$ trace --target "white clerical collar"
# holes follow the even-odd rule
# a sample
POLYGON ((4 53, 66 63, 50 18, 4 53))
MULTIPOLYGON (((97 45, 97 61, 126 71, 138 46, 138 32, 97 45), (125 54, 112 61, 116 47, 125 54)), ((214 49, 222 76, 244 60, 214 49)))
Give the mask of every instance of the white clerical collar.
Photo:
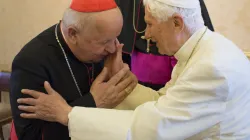
POLYGON ((178 61, 179 62, 184 62, 188 61, 188 60, 190 57, 198 42, 203 35, 207 28, 208 27, 204 27, 200 29, 193 34, 185 43, 177 52, 174 56, 175 56, 175 57, 178 61))

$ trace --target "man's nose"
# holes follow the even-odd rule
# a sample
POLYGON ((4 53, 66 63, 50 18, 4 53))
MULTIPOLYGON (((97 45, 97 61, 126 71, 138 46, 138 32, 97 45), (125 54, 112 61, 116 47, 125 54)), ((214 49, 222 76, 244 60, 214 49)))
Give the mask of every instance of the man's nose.
POLYGON ((109 53, 113 53, 117 50, 116 49, 115 43, 109 43, 106 47, 106 49, 105 50, 109 53))

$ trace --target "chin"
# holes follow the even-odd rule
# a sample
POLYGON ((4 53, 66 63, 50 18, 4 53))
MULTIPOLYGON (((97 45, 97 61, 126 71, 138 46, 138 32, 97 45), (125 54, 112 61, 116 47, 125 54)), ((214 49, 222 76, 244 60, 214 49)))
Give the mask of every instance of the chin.
POLYGON ((161 55, 165 55, 164 51, 161 49, 162 48, 158 46, 160 45, 156 44, 156 45, 158 49, 158 51, 161 55))
POLYGON ((94 59, 93 58, 93 62, 99 62, 105 59, 106 56, 99 56, 94 59))
POLYGON ((161 55, 172 56, 174 56, 168 52, 164 51, 160 49, 158 51, 161 55))
POLYGON ((103 60, 105 59, 99 59, 101 58, 92 60, 92 63, 98 63, 102 61, 103 60))
POLYGON ((173 56, 173 54, 172 54, 164 49, 165 48, 161 49, 163 48, 158 44, 156 44, 156 45, 158 49, 159 54, 169 56, 173 56))
POLYGON ((160 50, 158 50, 159 54, 164 55, 165 55, 164 52, 163 52, 160 50))

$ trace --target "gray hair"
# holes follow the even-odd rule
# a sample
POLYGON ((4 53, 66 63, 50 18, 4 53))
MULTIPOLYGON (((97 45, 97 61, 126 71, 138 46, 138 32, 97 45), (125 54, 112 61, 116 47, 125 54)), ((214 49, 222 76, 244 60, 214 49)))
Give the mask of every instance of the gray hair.
POLYGON ((69 8, 65 10, 62 20, 63 24, 66 28, 70 26, 74 26, 76 28, 80 31, 84 29, 82 28, 88 28, 90 24, 91 25, 93 20, 91 20, 93 16, 91 16, 95 13, 88 13, 78 12, 69 8))
POLYGON ((201 14, 201 10, 200 6, 197 6, 197 8, 183 8, 171 6, 163 3, 156 0, 144 0, 144 4, 146 8, 148 8, 149 11, 155 19, 156 18, 159 22, 166 21, 167 21, 169 17, 173 16, 174 13, 180 14, 183 18, 185 24, 187 28, 192 34, 198 30, 199 28, 204 26, 204 22, 203 18, 201 14))

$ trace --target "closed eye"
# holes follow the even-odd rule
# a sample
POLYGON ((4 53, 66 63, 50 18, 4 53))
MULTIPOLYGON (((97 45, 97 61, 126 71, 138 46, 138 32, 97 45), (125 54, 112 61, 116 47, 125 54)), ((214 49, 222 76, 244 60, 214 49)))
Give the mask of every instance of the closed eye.
POLYGON ((112 40, 106 40, 104 41, 100 44, 104 44, 104 45, 110 42, 112 40))

